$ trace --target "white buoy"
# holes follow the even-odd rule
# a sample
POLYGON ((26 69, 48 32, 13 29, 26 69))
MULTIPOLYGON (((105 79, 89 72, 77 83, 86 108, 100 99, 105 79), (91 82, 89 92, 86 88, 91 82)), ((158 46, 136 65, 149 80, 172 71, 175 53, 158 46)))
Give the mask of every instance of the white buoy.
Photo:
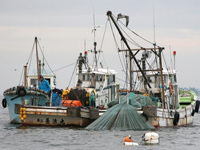
POLYGON ((134 145, 138 145, 138 143, 130 142, 125 142, 123 143, 127 146, 134 145))
POLYGON ((157 133, 153 132, 147 132, 144 136, 144 140, 145 144, 151 145, 152 144, 159 144, 159 135, 157 133))
POLYGON ((133 145, 138 145, 138 143, 134 143, 132 139, 131 135, 127 136, 124 138, 124 145, 128 146, 133 145))

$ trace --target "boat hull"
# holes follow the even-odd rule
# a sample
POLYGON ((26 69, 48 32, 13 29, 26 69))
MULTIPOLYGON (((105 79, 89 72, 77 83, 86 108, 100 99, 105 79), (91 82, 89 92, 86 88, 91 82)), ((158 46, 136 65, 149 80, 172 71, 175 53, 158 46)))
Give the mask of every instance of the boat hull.
POLYGON ((20 123, 24 126, 75 126, 84 127, 88 125, 93 122, 93 121, 99 117, 99 113, 97 109, 91 109, 76 107, 63 107, 35 106, 29 106, 25 105, 21 107, 21 109, 20 113, 22 122, 20 123))
POLYGON ((19 124, 21 123, 21 119, 19 118, 19 114, 18 114, 20 106, 25 104, 34 105, 45 106, 49 103, 46 103, 49 101, 48 94, 45 92, 41 90, 39 90, 35 88, 20 88, 21 90, 21 96, 18 87, 14 87, 9 89, 5 91, 4 92, 4 96, 6 99, 9 112, 10 119, 10 123, 15 124, 19 124))
POLYGON ((166 127, 183 126, 190 126, 193 124, 194 114, 196 103, 195 101, 189 105, 185 107, 180 108, 175 110, 176 109, 165 109, 154 107, 144 107, 143 112, 147 118, 149 123, 153 126, 156 127, 166 127))

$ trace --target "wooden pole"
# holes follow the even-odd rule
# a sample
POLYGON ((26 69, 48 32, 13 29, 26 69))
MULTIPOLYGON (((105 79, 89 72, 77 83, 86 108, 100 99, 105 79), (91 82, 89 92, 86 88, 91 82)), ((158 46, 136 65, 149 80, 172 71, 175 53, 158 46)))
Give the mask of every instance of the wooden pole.
POLYGON ((37 37, 35 37, 35 41, 36 49, 36 57, 37 67, 38 81, 38 85, 39 87, 40 74, 41 76, 40 72, 39 68, 40 70, 39 63, 38 53, 37 44, 37 37))
POLYGON ((28 86, 27 85, 27 66, 24 66, 24 87, 28 86))

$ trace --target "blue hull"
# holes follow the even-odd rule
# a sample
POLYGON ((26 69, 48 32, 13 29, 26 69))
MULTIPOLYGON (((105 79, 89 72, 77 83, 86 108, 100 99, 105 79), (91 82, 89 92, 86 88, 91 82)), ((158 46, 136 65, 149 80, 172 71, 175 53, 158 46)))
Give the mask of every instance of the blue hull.
POLYGON ((4 92, 4 96, 6 99, 9 112, 10 119, 10 123, 15 124, 19 124, 21 123, 21 119, 19 117, 20 104, 21 105, 40 106, 47 106, 49 101, 48 94, 45 92, 41 90, 39 90, 35 88, 26 88, 22 87, 19 89, 18 87, 14 87, 5 91, 4 92))

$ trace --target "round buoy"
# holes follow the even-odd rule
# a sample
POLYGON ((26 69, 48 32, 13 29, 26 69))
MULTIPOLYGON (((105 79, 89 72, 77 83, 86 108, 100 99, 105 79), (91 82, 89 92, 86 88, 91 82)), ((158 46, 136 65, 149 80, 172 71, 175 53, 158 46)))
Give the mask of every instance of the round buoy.
POLYGON ((124 142, 132 142, 132 138, 130 134, 128 137, 127 135, 124 139, 124 142))
POLYGON ((157 133, 153 132, 147 132, 144 136, 144 140, 145 144, 159 144, 159 135, 157 133))
POLYGON ((128 146, 133 145, 138 145, 138 143, 134 143, 132 139, 131 135, 127 136, 124 138, 124 145, 128 146))

